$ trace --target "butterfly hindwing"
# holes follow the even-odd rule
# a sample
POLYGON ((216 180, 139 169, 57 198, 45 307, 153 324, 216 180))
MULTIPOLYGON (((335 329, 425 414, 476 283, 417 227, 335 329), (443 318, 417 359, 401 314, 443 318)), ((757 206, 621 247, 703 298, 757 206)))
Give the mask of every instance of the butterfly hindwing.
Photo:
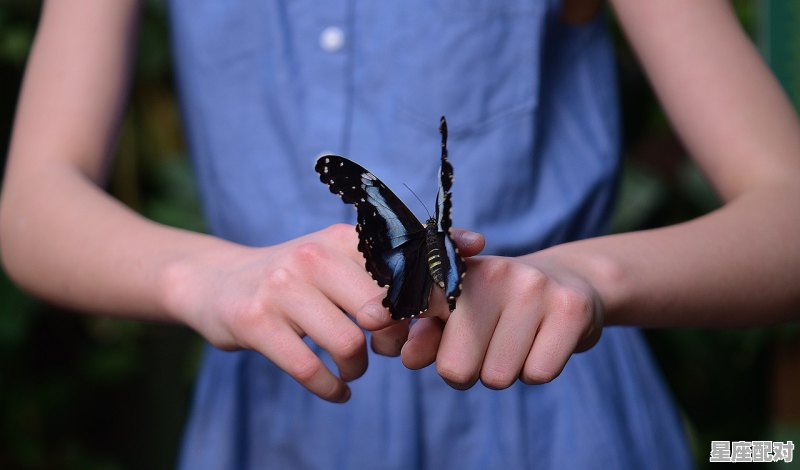
POLYGON ((451 311, 455 308, 455 303, 461 292, 461 281, 466 272, 466 264, 458 252, 449 232, 452 225, 451 216, 452 203, 451 198, 451 189, 453 181, 453 166, 449 163, 446 143, 448 134, 446 121, 443 116, 440 123, 441 143, 441 163, 439 173, 439 189, 436 200, 436 212, 435 216, 440 245, 444 246, 445 257, 442 258, 442 269, 445 276, 443 288, 451 311))

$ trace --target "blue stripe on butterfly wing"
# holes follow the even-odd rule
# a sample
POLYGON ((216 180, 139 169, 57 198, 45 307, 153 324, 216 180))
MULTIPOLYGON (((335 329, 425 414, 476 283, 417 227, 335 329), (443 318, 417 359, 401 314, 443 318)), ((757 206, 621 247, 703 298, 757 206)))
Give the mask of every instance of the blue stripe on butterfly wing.
POLYGON ((444 244, 448 267, 450 268, 445 271, 445 286, 444 291, 451 309, 455 308, 455 299, 460 295, 462 278, 466 272, 466 264, 461 256, 457 252, 454 243, 448 234, 440 234, 442 238, 442 243, 444 244))
POLYGON ((425 258, 426 254, 424 248, 424 238, 412 241, 388 253, 384 257, 386 264, 392 268, 394 273, 393 278, 384 301, 384 306, 388 307, 393 319, 397 320, 407 318, 415 317, 428 309, 432 280, 428 272, 425 258))
MULTIPOLYGON (((413 220, 419 224, 417 230, 409 230, 408 223, 408 219, 402 219, 398 217, 396 211, 390 208, 385 197, 385 192, 380 187, 365 185, 363 187, 368 197, 366 199, 373 207, 375 212, 384 220, 386 228, 386 237, 392 248, 396 248, 418 235, 423 231, 423 226, 414 218, 413 220)), ((367 180, 362 177, 362 181, 367 180)))
POLYGON ((447 141, 448 135, 446 119, 443 115, 440 120, 441 146, 441 162, 439 172, 439 189, 436 200, 436 210, 437 230, 439 234, 439 244, 444 246, 446 257, 442 261, 445 285, 444 289, 451 312, 455 307, 456 301, 461 292, 461 282, 466 272, 466 264, 458 253, 454 243, 450 236, 449 231, 452 225, 451 217, 452 201, 451 189, 453 182, 453 166, 448 162, 447 141))
POLYGON ((440 200, 437 195, 437 231, 444 233, 448 232, 452 225, 451 214, 452 205, 450 193, 444 193, 444 197, 440 200))

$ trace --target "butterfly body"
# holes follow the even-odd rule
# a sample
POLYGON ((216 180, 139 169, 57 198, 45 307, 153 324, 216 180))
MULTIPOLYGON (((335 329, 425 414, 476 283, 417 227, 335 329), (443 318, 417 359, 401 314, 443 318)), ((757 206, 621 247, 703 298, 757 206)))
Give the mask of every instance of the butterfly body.
POLYGON ((447 160, 446 140, 447 136, 446 123, 442 117, 442 155, 435 217, 428 218, 424 226, 392 191, 373 174, 359 165, 341 156, 327 155, 319 158, 315 167, 322 182, 327 184, 331 192, 340 196, 344 202, 355 205, 358 216, 357 230, 359 237, 358 249, 365 257, 365 267, 378 284, 389 288, 383 303, 395 320, 415 317, 427 311, 431 288, 434 283, 444 290, 451 311, 455 308, 457 298, 461 292, 461 281, 466 271, 466 266, 449 234, 451 201, 452 167, 447 160))
POLYGON ((439 287, 444 288, 444 279, 442 271, 442 262, 441 255, 443 244, 438 235, 435 219, 431 218, 426 221, 426 234, 427 260, 429 272, 433 280, 439 287))

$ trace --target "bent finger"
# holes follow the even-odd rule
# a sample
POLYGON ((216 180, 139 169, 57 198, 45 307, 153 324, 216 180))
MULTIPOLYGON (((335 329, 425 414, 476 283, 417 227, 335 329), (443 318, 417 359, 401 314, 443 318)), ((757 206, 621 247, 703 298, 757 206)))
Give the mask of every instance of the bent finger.
POLYGON ((421 369, 430 365, 435 361, 442 335, 444 324, 439 318, 419 318, 412 326, 409 332, 407 340, 403 346, 401 352, 402 363, 408 368, 414 370, 421 369))
POLYGON ((270 327, 268 331, 258 331, 252 330, 247 333, 252 336, 248 341, 253 345, 255 350, 269 359, 307 389, 324 400, 336 403, 346 402, 351 397, 351 392, 347 384, 332 373, 288 324, 276 327, 270 327))
POLYGON ((383 290, 376 283, 365 269, 363 263, 357 263, 349 257, 328 250, 319 244, 307 243, 297 248, 297 254, 300 263, 308 268, 306 279, 323 293, 334 303, 351 315, 355 316, 366 300, 380 294, 383 290))
POLYGON ((486 387, 494 389, 505 389, 512 385, 518 378, 531 349, 541 318, 541 299, 527 298, 528 302, 512 301, 501 315, 488 348, 481 370, 481 380, 486 387))
POLYGON ((525 361, 520 377, 523 382, 529 384, 541 384, 550 382, 560 374, 571 356, 575 351, 582 336, 581 332, 563 322, 555 321, 548 317, 544 319, 535 337, 529 354, 525 361))
POLYGON ((498 306, 487 301, 495 295, 488 293, 477 298, 473 296, 461 300, 461 303, 448 318, 443 332, 436 359, 436 365, 438 373, 451 387, 462 390, 469 388, 477 381, 486 352, 501 312, 498 310, 498 306))
POLYGON ((365 335, 357 325, 324 295, 315 289, 305 289, 300 299, 298 294, 287 293, 286 303, 282 306, 284 311, 289 313, 289 318, 300 330, 311 338, 318 345, 329 353, 338 367, 340 377, 345 381, 351 381, 361 376, 366 370, 368 361, 365 335))
POLYGON ((374 352, 378 354, 390 357, 394 357, 399 356, 409 334, 408 320, 399 322, 395 322, 385 328, 372 332, 371 337, 371 346, 374 352))

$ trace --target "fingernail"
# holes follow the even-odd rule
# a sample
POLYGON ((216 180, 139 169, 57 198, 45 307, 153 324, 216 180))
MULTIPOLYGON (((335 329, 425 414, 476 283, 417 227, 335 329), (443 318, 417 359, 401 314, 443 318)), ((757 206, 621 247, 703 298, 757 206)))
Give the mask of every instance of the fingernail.
POLYGON ((350 388, 348 386, 345 390, 345 391, 339 401, 339 403, 343 403, 347 402, 350 398, 352 393, 350 388))
POLYGON ((371 302, 362 307, 362 312, 372 319, 377 322, 383 322, 385 319, 386 313, 384 308, 376 303, 371 302))
POLYGON ((461 241, 465 244, 472 244, 478 242, 480 238, 480 235, 474 232, 466 231, 461 233, 461 241))

